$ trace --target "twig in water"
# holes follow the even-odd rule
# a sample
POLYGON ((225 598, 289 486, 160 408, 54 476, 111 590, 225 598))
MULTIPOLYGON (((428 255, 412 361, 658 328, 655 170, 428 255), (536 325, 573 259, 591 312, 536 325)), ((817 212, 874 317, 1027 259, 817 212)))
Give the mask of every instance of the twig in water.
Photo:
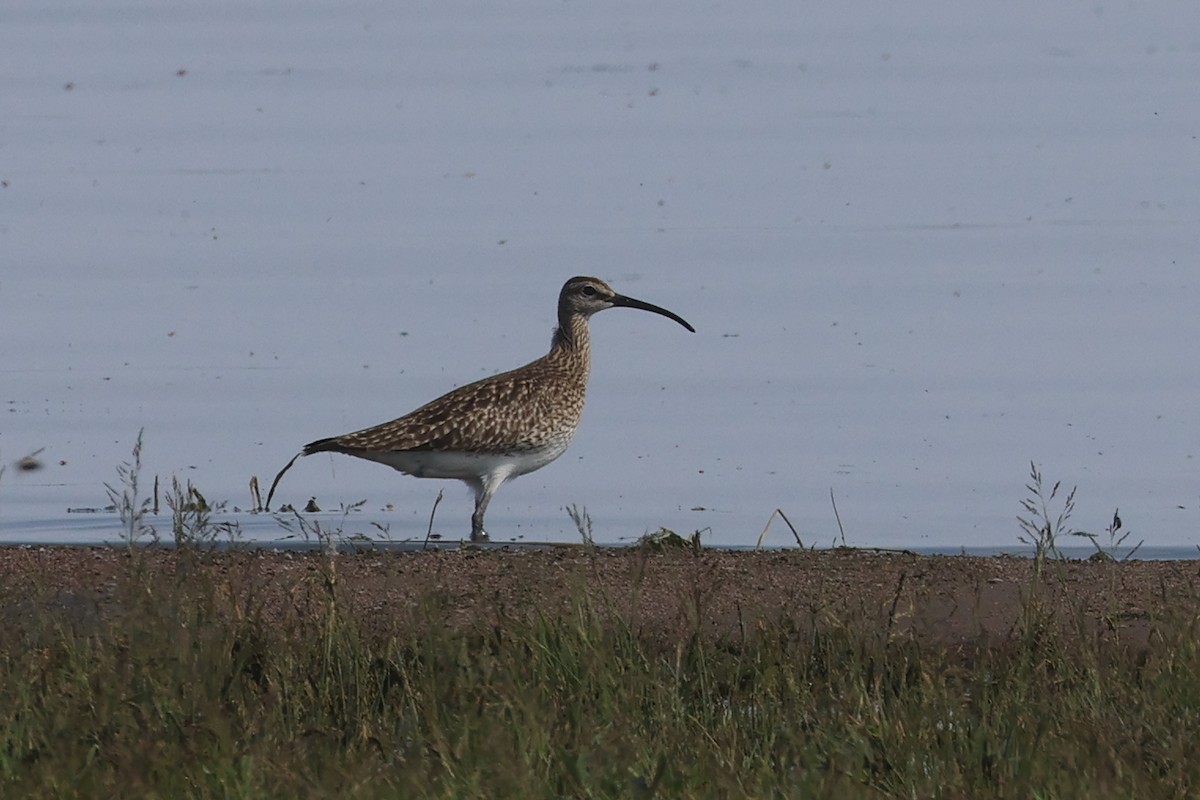
POLYGON ((444 490, 439 489, 439 492, 433 504, 430 514, 426 537, 422 549, 426 549, 432 536, 432 528, 437 508, 443 498, 444 490))
POLYGON ((274 493, 280 481, 283 476, 303 454, 303 451, 294 456, 277 474, 273 481, 268 493, 267 500, 264 510, 269 512, 274 493))
POLYGON ((843 547, 847 546, 846 538, 844 528, 836 504, 833 488, 831 487, 830 492, 830 496, 833 509, 839 530, 843 547))
POLYGON ((768 530, 775 517, 778 516, 782 519, 792 532, 798 546, 803 549, 804 545, 797 531, 781 508, 776 508, 772 513, 758 539, 756 546, 756 550, 761 548, 768 530))
POLYGON ((253 513, 258 513, 263 511, 263 506, 257 478, 257 476, 252 476, 249 483, 253 509, 253 513))

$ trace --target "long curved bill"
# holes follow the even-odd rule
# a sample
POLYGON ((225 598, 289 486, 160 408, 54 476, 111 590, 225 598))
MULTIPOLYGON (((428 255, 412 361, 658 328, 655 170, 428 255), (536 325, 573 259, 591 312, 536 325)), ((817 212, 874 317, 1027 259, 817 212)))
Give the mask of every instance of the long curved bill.
POLYGON ((614 306, 627 307, 647 311, 658 314, 673 320, 691 332, 695 332, 693 326, 679 316, 672 312, 656 305, 618 294, 616 294, 608 300, 614 306))

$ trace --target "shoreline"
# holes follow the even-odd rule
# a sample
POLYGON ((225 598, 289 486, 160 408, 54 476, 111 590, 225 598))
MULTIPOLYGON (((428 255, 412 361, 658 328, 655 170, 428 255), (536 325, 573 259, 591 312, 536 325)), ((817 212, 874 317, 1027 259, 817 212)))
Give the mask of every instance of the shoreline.
POLYGON ((702 549, 586 548, 576 545, 532 548, 444 546, 423 551, 343 550, 334 558, 318 549, 205 551, 190 549, 56 546, 0 547, 0 584, 9 609, 35 598, 47 604, 89 608, 88 616, 108 618, 122 614, 118 588, 135 571, 152 591, 168 591, 177 574, 200 576, 216 595, 253 594, 267 617, 283 619, 300 607, 319 610, 334 581, 340 612, 359 617, 382 634, 436 605, 439 622, 454 627, 481 625, 501 610, 519 614, 567 615, 581 598, 665 643, 696 634, 715 640, 743 640, 749 631, 786 620, 806 625, 822 619, 858 619, 890 636, 907 635, 938 645, 1003 641, 1019 628, 1033 600, 1060 626, 1145 643, 1157 619, 1200 611, 1200 561, 1045 561, 1040 573, 1034 558, 953 556, 843 549, 737 552, 702 549))

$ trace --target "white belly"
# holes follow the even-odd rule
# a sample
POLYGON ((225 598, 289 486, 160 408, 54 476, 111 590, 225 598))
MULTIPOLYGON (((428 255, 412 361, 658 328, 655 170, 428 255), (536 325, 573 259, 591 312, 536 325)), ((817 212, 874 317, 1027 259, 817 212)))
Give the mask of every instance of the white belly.
POLYGON ((554 446, 508 454, 485 454, 457 451, 422 451, 362 452, 355 455, 390 466, 408 475, 425 478, 455 479, 476 481, 485 476, 503 476, 506 480, 539 469, 559 457, 566 449, 565 443, 562 447, 554 446))

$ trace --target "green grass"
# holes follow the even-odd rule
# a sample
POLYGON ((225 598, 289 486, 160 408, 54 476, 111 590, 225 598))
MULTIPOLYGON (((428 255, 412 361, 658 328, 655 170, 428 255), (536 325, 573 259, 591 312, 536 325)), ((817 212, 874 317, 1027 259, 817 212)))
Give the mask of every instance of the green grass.
POLYGON ((877 621, 820 613, 758 625, 731 641, 690 634, 644 636, 606 604, 577 590, 565 612, 503 606, 476 625, 445 625, 455 598, 432 596, 409 614, 382 620, 347 615, 334 557, 310 578, 315 601, 268 609, 243 559, 182 548, 174 559, 150 558, 134 547, 101 613, 87 601, 58 595, 53 574, 38 577, 36 591, 0 589, 0 797, 446 797, 713 797, 1178 798, 1200 792, 1200 684, 1195 615, 1155 620, 1148 648, 1131 648, 1115 637, 1089 635, 1055 622, 1032 600, 1020 629, 1006 640, 962 646, 934 645, 881 629, 877 621))

